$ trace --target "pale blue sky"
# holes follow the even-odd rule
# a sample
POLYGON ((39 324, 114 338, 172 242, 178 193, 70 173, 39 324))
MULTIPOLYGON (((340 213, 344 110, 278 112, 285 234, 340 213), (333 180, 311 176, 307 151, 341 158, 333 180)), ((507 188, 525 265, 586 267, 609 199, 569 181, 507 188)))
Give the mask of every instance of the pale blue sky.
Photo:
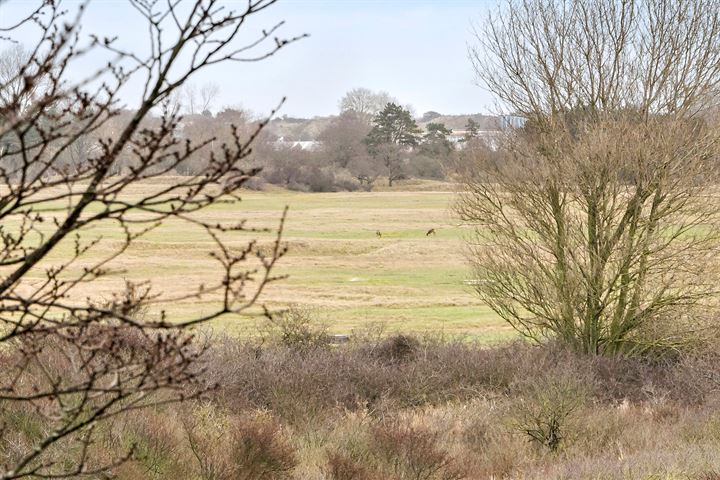
MULTIPOLYGON (((487 11, 496 2, 481 0, 280 0, 277 4, 253 20, 250 29, 257 31, 283 19, 287 22, 282 31, 287 36, 308 32, 310 37, 290 46, 271 59, 256 64, 229 64, 206 71, 196 78, 197 83, 212 81, 220 86, 221 94, 217 105, 240 105, 259 113, 267 112, 285 95, 287 101, 281 113, 296 116, 336 114, 338 99, 354 86, 387 91, 403 103, 412 105, 418 114, 428 110, 457 114, 492 110, 492 97, 474 84, 473 71, 467 56, 467 44, 472 41, 471 24, 483 19, 487 11)), ((122 0, 94 0, 85 20, 84 31, 118 35, 126 42, 145 41, 142 19, 122 0)), ((8 19, 19 9, 34 3, 30 0, 10 0, 0 6, 0 19, 8 19)), ((245 0, 229 0, 228 4, 238 1, 240 7, 245 0)))

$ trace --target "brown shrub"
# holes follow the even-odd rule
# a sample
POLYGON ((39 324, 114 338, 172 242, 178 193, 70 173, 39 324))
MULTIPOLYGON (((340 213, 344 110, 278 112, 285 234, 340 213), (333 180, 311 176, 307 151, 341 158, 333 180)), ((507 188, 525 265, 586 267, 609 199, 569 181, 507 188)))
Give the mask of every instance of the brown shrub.
POLYGON ((131 478, 134 471, 142 471, 145 477, 153 479, 177 478, 185 473, 189 463, 182 453, 185 447, 181 425, 177 416, 179 412, 172 409, 149 409, 122 416, 112 424, 109 437, 105 443, 105 447, 110 450, 123 451, 124 447, 134 444, 134 453, 132 461, 121 470, 127 476, 131 478))
POLYGON ((370 480, 374 478, 369 472, 367 465, 363 465, 363 459, 359 458, 353 458, 353 456, 338 450, 334 450, 327 453, 327 462, 323 472, 329 480, 370 480))
POLYGON ((375 351, 376 357, 382 360, 390 362, 400 362, 412 360, 420 348, 420 343, 416 338, 405 335, 394 335, 382 342, 375 351))
POLYGON ((285 310, 269 317, 269 327, 266 333, 271 342, 275 342, 281 345, 301 352, 305 352, 328 346, 327 325, 317 320, 310 309, 297 305, 292 305, 285 310))
POLYGON ((570 428, 570 418, 576 411, 583 401, 582 392, 574 382, 558 381, 551 381, 544 380, 533 384, 528 396, 517 403, 517 428, 526 435, 530 441, 554 451, 558 450, 568 437, 570 428))
POLYGON ((289 478, 291 472, 297 464, 297 460, 294 450, 283 435, 280 425, 276 421, 264 418, 257 418, 253 419, 235 419, 231 428, 230 435, 231 444, 230 446, 232 459, 237 465, 236 475, 237 480, 265 480, 289 478))
POLYGON ((466 477, 466 475, 449 454, 438 446, 440 438, 438 434, 425 429, 414 427, 395 421, 389 423, 376 426, 373 432, 373 448, 377 456, 384 457, 385 462, 390 465, 397 476, 402 479, 423 480, 439 479, 446 480, 458 480, 466 477))
POLYGON ((184 419, 184 424, 190 449, 196 460, 201 478, 223 480, 276 480, 289 478, 298 461, 293 448, 286 439, 278 422, 266 415, 233 416, 223 417, 216 410, 209 406, 199 408, 189 419, 184 419))
MULTIPOLYGON (((206 359, 207 379, 221 386, 203 403, 192 403, 185 408, 172 405, 118 418, 92 448, 105 448, 104 461, 112 461, 131 444, 136 445, 136 459, 115 472, 121 478, 178 478, 264 480, 325 477, 329 480, 383 480, 475 478, 594 478, 594 472, 603 471, 606 478, 645 478, 662 466, 686 479, 712 470, 720 456, 719 396, 710 392, 718 386, 719 357, 712 353, 660 362, 584 357, 560 348, 537 348, 521 343, 489 348, 468 342, 412 338, 412 354, 397 354, 404 340, 371 338, 335 347, 302 350, 277 342, 254 343, 222 338, 206 342, 212 346, 206 359), (547 454, 555 448, 562 454, 547 454)), ((0 440, 0 456, 13 455, 13 446, 43 426, 30 414, 11 411, 0 404, 5 434, 0 440)))

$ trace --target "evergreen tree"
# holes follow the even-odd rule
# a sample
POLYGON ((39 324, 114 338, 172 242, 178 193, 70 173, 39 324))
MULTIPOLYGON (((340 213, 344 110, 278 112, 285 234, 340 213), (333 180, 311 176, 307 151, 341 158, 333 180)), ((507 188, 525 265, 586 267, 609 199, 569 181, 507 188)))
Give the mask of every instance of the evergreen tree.
POLYGON ((388 179, 388 185, 392 186, 394 181, 405 178, 406 174, 407 160, 406 148, 418 145, 420 137, 420 130, 409 111, 394 103, 388 103, 382 111, 376 115, 373 121, 373 127, 365 139, 370 154, 380 162, 388 179))
POLYGON ((446 127, 446 125, 442 123, 429 123, 427 126, 427 132, 423 138, 425 142, 432 143, 439 143, 448 141, 448 136, 452 134, 452 130, 446 127))
POLYGON ((420 133, 420 129, 408 110, 394 103, 388 103, 385 107, 373 120, 373 127, 365 141, 372 150, 383 144, 388 144, 408 146, 417 146, 420 133))
POLYGON ((476 121, 469 117, 465 127, 466 131, 465 137, 465 141, 478 137, 479 133, 479 125, 476 121))
POLYGON ((427 132, 423 137, 423 142, 422 149, 423 153, 436 157, 441 157, 446 155, 453 150, 453 145, 447 137, 452 134, 452 130, 448 128, 442 123, 429 123, 427 126, 427 132))

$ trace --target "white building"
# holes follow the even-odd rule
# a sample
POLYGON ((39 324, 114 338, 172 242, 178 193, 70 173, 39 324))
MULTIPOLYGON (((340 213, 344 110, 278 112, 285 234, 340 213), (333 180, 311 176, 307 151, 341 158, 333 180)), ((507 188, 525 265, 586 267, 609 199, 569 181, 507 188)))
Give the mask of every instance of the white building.
POLYGON ((274 142, 275 148, 280 149, 289 149, 298 148, 305 151, 316 151, 320 149, 323 143, 319 141, 293 141, 285 140, 284 137, 281 137, 274 142))

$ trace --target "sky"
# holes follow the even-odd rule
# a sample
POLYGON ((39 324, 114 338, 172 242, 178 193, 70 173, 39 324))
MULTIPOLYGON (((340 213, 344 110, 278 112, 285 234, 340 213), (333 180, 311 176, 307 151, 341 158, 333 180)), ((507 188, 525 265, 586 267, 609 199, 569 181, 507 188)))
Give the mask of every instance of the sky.
MULTIPOLYGON (((280 113, 298 118, 337 114, 339 99, 349 90, 358 87, 387 91, 404 105, 411 105, 417 115, 432 110, 445 114, 462 114, 493 111, 493 100, 489 93, 477 86, 467 52, 468 44, 473 42, 473 25, 483 21, 493 1, 479 0, 279 0, 277 4, 251 19, 246 32, 253 34, 282 20, 286 22, 279 33, 288 37, 306 33, 309 37, 290 45, 271 58, 258 63, 232 63, 215 66, 198 74, 194 81, 197 86, 211 81, 221 87, 215 109, 224 106, 239 106, 260 114, 268 113, 284 97, 288 98, 280 113)), ((136 48, 143 48, 145 42, 143 19, 123 0, 93 0, 83 22, 84 31, 118 35, 122 42, 136 48)), ((6 21, 36 2, 29 0, 8 0, 0 5, 0 21, 6 21)), ((240 8, 247 0, 227 0, 240 8)), ((19 40, 29 43, 31 32, 19 40)), ((77 4, 77 0, 64 0, 67 5, 77 4)), ((89 69, 93 66, 86 63, 83 68, 89 69)))

